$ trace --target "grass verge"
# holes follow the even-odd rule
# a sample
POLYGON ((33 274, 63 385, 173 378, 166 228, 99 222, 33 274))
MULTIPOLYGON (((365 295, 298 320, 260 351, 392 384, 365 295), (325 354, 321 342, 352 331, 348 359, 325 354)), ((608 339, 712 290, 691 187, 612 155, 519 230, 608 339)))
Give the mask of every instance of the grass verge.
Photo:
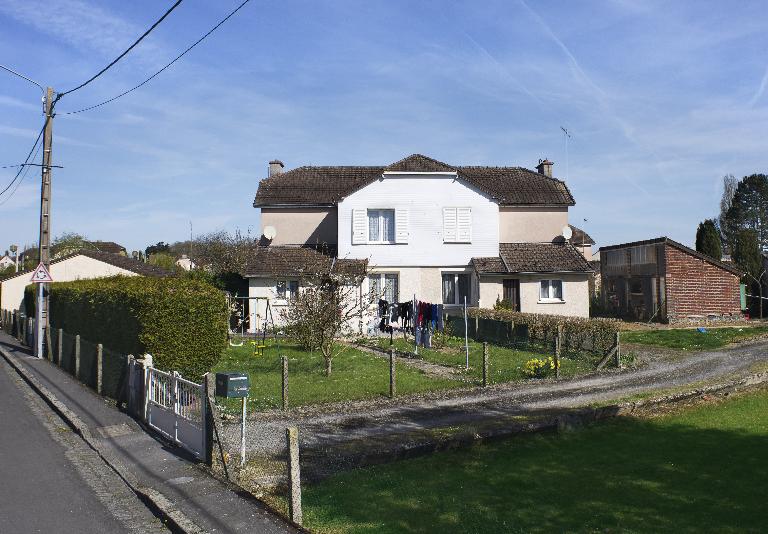
POLYGON ((652 419, 623 418, 570 433, 524 437, 340 474, 304 490, 304 524, 316 532, 362 533, 375 532, 551 532, 555 531, 714 532, 759 532, 765 527, 764 509, 768 475, 768 465, 762 460, 768 441, 768 391, 762 390, 714 404, 702 405, 652 419))
POLYGON ((761 326, 757 327, 723 328, 707 328, 705 333, 700 332, 696 329, 669 329, 625 332, 620 335, 623 342, 658 346, 686 351, 714 350, 731 343, 752 339, 768 335, 768 327, 761 326))

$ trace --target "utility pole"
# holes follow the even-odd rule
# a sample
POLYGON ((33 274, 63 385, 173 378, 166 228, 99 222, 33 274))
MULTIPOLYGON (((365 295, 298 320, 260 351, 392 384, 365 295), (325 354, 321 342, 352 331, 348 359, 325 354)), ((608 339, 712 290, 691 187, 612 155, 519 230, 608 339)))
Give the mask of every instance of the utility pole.
POLYGON ((565 144, 566 158, 566 183, 569 179, 569 161, 568 146, 568 142, 571 137, 570 133, 565 127, 561 126, 561 130, 563 131, 564 135, 565 144))
MULTIPOLYGON (((43 137, 43 151, 39 238, 39 260, 50 273, 50 216, 52 169, 52 137, 54 88, 48 87, 45 93, 44 102, 45 125, 43 137)), ((36 332, 35 355, 39 358, 43 357, 43 347, 44 333, 48 326, 48 284, 38 283, 38 296, 36 310, 36 332)))

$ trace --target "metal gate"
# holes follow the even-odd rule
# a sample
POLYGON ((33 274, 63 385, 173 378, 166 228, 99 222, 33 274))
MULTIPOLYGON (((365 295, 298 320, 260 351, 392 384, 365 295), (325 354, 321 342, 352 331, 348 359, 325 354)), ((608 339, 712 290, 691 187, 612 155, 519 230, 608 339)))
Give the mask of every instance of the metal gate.
POLYGON ((145 367, 145 386, 146 401, 145 406, 145 419, 149 426, 192 453, 197 457, 204 460, 206 456, 205 437, 206 405, 205 386, 184 379, 176 372, 168 373, 149 367, 145 367))

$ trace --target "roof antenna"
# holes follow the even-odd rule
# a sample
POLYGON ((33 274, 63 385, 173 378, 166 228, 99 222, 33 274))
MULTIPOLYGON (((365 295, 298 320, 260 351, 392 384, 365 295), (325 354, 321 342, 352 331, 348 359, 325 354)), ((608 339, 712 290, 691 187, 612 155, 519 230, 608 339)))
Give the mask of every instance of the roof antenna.
POLYGON ((566 182, 569 181, 569 159, 568 146, 569 142, 568 142, 571 137, 570 132, 566 128, 561 126, 561 129, 564 133, 565 148, 566 154, 566 182))

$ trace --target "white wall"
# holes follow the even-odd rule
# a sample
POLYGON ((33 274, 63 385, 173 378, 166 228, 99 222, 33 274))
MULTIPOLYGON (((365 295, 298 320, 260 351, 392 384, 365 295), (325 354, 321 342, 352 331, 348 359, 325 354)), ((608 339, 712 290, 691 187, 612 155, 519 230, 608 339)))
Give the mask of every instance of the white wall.
POLYGON ((503 298, 503 278, 520 278, 521 312, 528 313, 549 314, 582 317, 589 317, 589 304, 588 273, 556 273, 554 274, 530 275, 504 275, 482 276, 480 280, 480 299, 479 306, 483 308, 492 308, 496 302, 497 298, 503 298), (563 279, 563 302, 539 302, 539 295, 540 279, 563 279))
MULTIPOLYGON (((89 279, 107 277, 119 275, 130 276, 139 276, 135 273, 83 255, 79 255, 68 259, 52 263, 50 267, 50 274, 55 282, 64 282, 82 279, 89 279)), ((31 273, 25 273, 13 278, 3 281, 0 287, 0 308, 8 310, 21 309, 25 287, 31 283, 31 273)))
POLYGON ((440 175, 385 175, 385 177, 353 193, 338 204, 338 241, 339 257, 363 259, 368 258, 371 268, 381 268, 393 266, 408 267, 435 267, 468 265, 472 257, 489 256, 498 256, 499 230, 499 206, 481 193, 452 176, 440 175), (409 214, 408 244, 352 245, 352 209, 407 209, 409 214), (442 211, 444 207, 472 207, 472 240, 471 244, 443 243, 443 216, 442 211))

